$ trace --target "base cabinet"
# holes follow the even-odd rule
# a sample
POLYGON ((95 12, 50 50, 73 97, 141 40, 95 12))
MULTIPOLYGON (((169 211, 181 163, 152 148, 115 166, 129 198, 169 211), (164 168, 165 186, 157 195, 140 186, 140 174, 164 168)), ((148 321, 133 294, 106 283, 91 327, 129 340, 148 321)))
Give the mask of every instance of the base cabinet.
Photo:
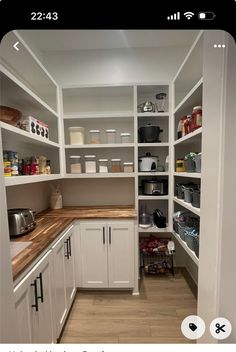
POLYGON ((53 341, 52 303, 51 272, 51 250, 46 254, 14 289, 14 295, 16 314, 19 330, 19 343, 52 343, 53 341))
POLYGON ((134 224, 132 221, 102 222, 97 222, 92 221, 88 222, 80 222, 80 240, 79 261, 81 280, 81 287, 86 288, 134 288, 134 252, 135 248, 134 233, 134 224))

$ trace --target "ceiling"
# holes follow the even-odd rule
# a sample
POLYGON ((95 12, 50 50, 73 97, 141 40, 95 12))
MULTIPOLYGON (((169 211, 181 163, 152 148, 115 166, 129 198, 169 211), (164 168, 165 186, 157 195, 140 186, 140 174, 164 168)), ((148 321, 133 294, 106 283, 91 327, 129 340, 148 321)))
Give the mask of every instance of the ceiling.
POLYGON ((191 46, 199 31, 195 30, 20 30, 19 32, 23 37, 28 39, 33 42, 36 47, 41 51, 60 51, 83 50, 105 49, 124 48, 134 48, 157 47, 182 46, 191 46))

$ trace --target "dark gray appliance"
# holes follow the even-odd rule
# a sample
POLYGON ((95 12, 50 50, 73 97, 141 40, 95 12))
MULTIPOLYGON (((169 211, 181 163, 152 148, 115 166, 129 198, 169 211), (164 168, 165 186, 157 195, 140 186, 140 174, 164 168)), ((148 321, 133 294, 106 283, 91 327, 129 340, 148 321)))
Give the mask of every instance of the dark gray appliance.
POLYGON ((10 237, 15 237, 20 236, 27 233, 32 230, 36 227, 36 223, 34 213, 31 209, 25 208, 17 208, 13 209, 8 209, 8 217, 9 227, 10 237))
POLYGON ((158 126, 153 125, 149 123, 149 124, 146 125, 139 128, 138 133, 139 133, 140 143, 153 143, 158 142, 156 143, 161 143, 161 140, 159 140, 159 136, 162 131, 163 133, 163 130, 158 126))
POLYGON ((143 180, 142 183, 142 191, 143 195, 154 195, 152 196, 159 195, 167 195, 168 193, 168 180, 162 179, 153 179, 149 180, 143 180))

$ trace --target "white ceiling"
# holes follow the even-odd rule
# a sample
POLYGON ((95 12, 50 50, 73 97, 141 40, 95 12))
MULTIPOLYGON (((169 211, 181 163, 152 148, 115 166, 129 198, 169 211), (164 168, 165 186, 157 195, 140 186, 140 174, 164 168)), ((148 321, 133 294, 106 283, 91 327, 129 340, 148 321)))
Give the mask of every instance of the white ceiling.
POLYGON ((195 30, 29 30, 22 30, 18 32, 21 33, 23 37, 30 39, 40 51, 61 51, 82 50, 103 49, 126 48, 162 47, 177 46, 191 46, 199 31, 195 30))

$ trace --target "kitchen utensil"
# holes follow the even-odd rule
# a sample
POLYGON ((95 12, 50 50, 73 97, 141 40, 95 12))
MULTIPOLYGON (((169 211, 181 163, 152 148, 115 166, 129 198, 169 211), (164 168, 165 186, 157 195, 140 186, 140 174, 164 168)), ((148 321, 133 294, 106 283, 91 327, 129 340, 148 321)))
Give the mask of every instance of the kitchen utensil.
POLYGON ((138 111, 141 112, 155 112, 155 106, 151 101, 147 101, 143 103, 138 105, 138 111))
POLYGON ((165 228, 166 226, 166 218, 161 210, 157 209, 156 209, 153 214, 154 224, 159 228, 165 228))
POLYGON ((84 131, 85 131, 84 127, 69 127, 70 140, 70 144, 75 145, 80 145, 84 144, 84 131))
POLYGON ((22 114, 19 110, 9 107, 0 105, 0 121, 2 121, 11 125, 16 126, 18 121, 21 119, 22 115, 22 114))
POLYGON ((167 94, 165 93, 158 93, 160 94, 156 94, 157 103, 156 104, 158 113, 159 112, 164 112, 165 110, 166 100, 167 94))
POLYGON ((8 217, 9 229, 10 237, 15 237, 20 236, 27 233, 32 230, 36 227, 36 223, 33 211, 31 209, 25 208, 17 208, 13 209, 8 209, 8 217))
POLYGON ((140 139, 140 143, 156 143, 154 142, 160 143, 159 136, 162 131, 163 133, 163 130, 158 126, 153 125, 149 123, 144 126, 140 127, 138 131, 140 139))
POLYGON ((151 156, 151 153, 147 152, 146 155, 147 156, 139 157, 139 169, 142 173, 143 172, 155 171, 157 168, 159 160, 157 156, 151 156))
POLYGON ((168 193, 168 182, 167 180, 153 179, 151 180, 143 180, 142 183, 142 193, 145 195, 167 195, 168 193))

